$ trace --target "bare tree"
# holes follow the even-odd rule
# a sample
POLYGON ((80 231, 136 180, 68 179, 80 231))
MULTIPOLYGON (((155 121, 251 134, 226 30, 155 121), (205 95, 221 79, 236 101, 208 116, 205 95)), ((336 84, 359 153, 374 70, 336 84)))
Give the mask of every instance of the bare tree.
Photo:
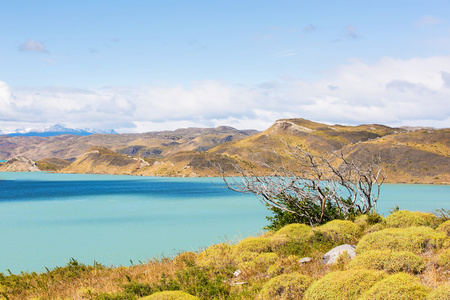
POLYGON ((252 162, 266 171, 255 171, 255 168, 245 168, 236 163, 231 162, 238 177, 229 177, 227 173, 217 166, 228 188, 234 191, 244 193, 253 193, 274 212, 291 214, 299 222, 306 223, 312 226, 324 223, 333 219, 346 219, 352 216, 367 213, 375 209, 380 193, 380 188, 385 179, 379 166, 379 157, 373 155, 369 161, 353 161, 341 152, 332 153, 325 156, 321 155, 314 155, 296 146, 287 145, 287 155, 282 156, 276 153, 278 163, 252 162))

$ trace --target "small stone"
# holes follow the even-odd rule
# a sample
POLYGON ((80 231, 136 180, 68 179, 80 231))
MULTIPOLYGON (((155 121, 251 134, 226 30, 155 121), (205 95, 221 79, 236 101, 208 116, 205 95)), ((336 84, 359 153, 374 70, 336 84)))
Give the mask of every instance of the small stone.
POLYGON ((308 257, 307 257, 300 259, 298 262, 301 264, 308 263, 306 262, 311 262, 312 260, 312 258, 308 257))
POLYGON ((237 277, 243 272, 239 269, 237 270, 233 273, 234 276, 237 277))

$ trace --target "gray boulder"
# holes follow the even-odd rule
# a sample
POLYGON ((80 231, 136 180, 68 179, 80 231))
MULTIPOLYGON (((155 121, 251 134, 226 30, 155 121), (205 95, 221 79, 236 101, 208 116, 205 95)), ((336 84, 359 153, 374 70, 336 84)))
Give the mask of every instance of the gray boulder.
POLYGON ((342 253, 347 252, 348 256, 352 259, 356 256, 355 250, 356 246, 348 244, 344 244, 344 245, 339 246, 332 249, 323 256, 322 263, 326 265, 328 265, 336 263, 337 259, 342 253))

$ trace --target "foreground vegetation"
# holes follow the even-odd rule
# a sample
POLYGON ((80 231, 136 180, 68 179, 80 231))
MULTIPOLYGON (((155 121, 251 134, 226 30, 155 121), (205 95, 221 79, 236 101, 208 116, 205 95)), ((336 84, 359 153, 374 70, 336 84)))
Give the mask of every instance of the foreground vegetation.
POLYGON ((89 267, 73 259, 65 266, 42 273, 0 274, 0 299, 96 299, 101 300, 124 299, 344 299, 450 299, 450 221, 447 213, 436 216, 430 213, 397 211, 385 218, 375 214, 362 215, 353 220, 335 220, 313 228, 304 224, 289 224, 276 231, 269 231, 259 237, 248 237, 235 244, 217 244, 198 252, 184 252, 172 259, 166 258, 128 267, 106 267, 96 263, 89 267), (337 263, 332 265, 322 265, 323 254, 341 244, 355 244, 357 256, 352 260, 345 253, 339 257, 337 263), (304 257, 313 258, 308 262, 299 262, 304 257))

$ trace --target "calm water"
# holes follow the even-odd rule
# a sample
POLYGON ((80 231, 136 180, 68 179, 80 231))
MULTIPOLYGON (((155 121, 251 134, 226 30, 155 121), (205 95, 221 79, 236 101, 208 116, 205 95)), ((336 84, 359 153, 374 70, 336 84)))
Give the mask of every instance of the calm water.
MULTIPOLYGON (((221 179, 201 178, 168 178, 96 175, 29 173, 0 173, 0 272, 10 269, 14 273, 25 271, 43 271, 45 267, 64 266, 71 257, 88 264, 96 261, 106 265, 124 265, 157 257, 173 255, 183 250, 195 250, 213 244, 258 233, 267 224, 265 219, 266 209, 253 195, 243 195, 229 191, 223 185, 221 179)), ((386 215, 388 211, 397 205, 402 209, 432 211, 438 208, 450 208, 450 186, 424 185, 402 185, 384 184, 378 206, 379 212, 386 215)))

